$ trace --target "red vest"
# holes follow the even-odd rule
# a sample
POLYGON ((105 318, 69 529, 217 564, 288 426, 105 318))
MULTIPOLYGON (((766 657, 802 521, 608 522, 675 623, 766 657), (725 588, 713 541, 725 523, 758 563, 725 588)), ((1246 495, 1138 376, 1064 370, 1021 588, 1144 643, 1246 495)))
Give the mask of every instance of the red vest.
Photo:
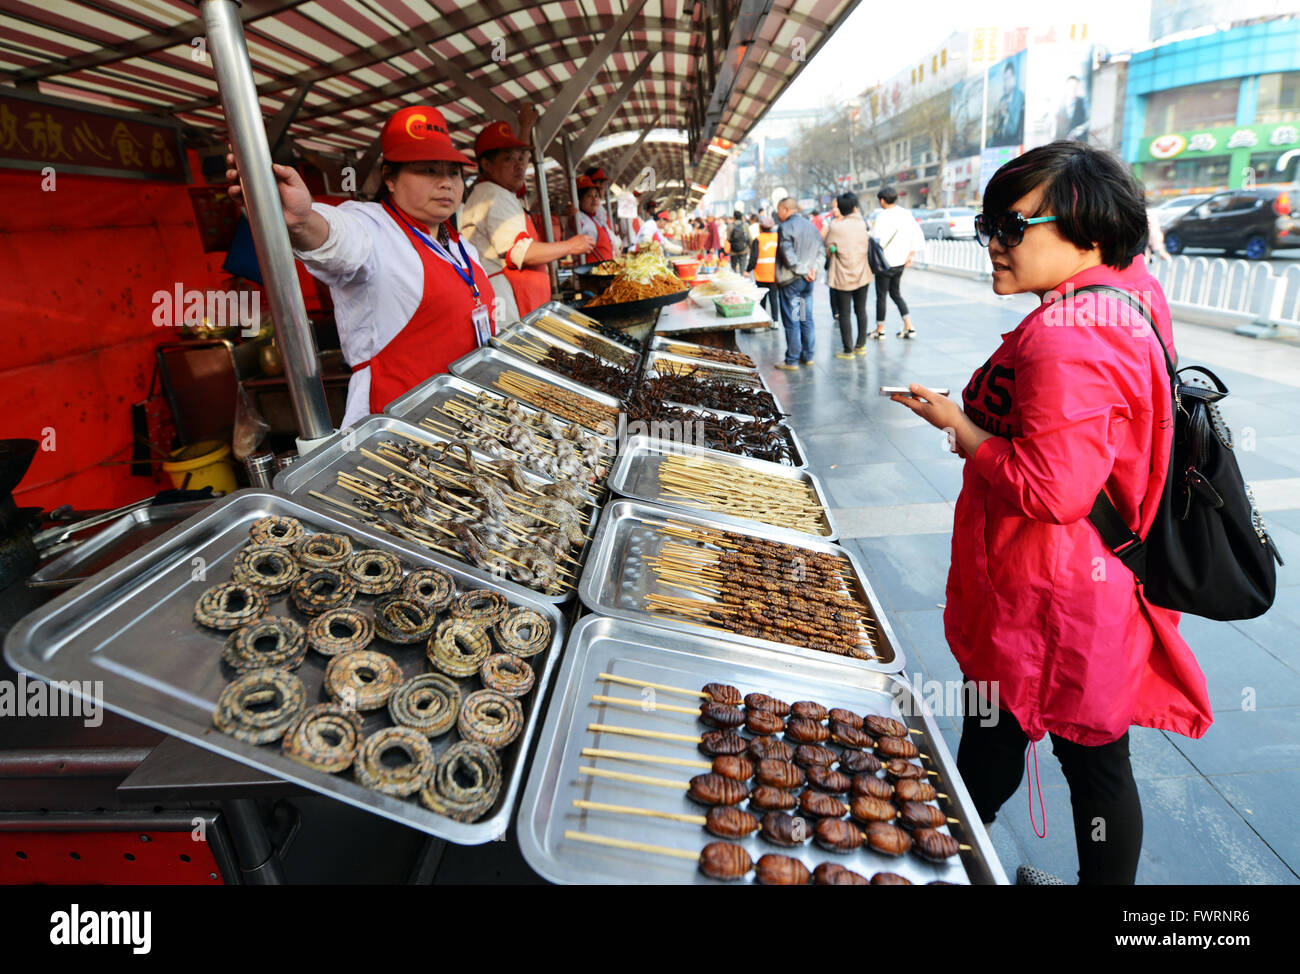
MULTIPOLYGON (((369 408, 379 414, 387 404, 433 375, 445 372, 450 363, 478 347, 472 320, 473 310, 480 302, 487 308, 490 320, 494 294, 485 272, 471 258, 470 269, 479 293, 477 300, 454 266, 419 239, 408 223, 415 223, 408 215, 398 218, 390 201, 385 208, 406 234, 420 259, 424 274, 424 285, 420 303, 400 332, 369 360, 353 366, 352 372, 370 367, 369 408)), ((460 238, 456 230, 448 227, 453 248, 458 246, 460 238)))

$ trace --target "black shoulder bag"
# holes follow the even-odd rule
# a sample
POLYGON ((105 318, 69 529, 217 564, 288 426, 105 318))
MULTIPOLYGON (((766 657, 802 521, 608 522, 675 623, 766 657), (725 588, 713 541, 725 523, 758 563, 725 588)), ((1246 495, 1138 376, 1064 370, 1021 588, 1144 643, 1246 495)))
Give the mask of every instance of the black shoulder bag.
POLYGON ((1173 396, 1174 435, 1168 474, 1152 527, 1145 541, 1131 530, 1102 489, 1088 516, 1109 548, 1134 573, 1148 601, 1159 606, 1217 620, 1249 619, 1263 614, 1275 600, 1276 566, 1284 564, 1258 513, 1251 490, 1243 480, 1232 447, 1232 437, 1216 406, 1229 391, 1212 371, 1196 365, 1177 370, 1147 308, 1133 294, 1113 287, 1093 286, 1074 290, 1112 293, 1143 314, 1164 354, 1173 396))

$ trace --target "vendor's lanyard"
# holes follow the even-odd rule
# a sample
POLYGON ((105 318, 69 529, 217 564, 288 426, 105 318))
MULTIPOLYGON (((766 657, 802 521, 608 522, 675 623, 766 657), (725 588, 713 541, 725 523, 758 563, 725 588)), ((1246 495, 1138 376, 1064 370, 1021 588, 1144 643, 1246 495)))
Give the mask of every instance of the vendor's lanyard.
POLYGON ((469 258, 462 239, 457 244, 466 269, 462 269, 448 250, 415 227, 393 206, 385 199, 384 204, 397 219, 438 256, 452 266, 456 273, 469 288, 475 303, 471 313, 471 321, 479 348, 486 345, 491 337, 491 326, 487 309, 481 301, 479 289, 474 278, 473 265, 469 258))
POLYGON ((449 263, 471 291, 475 301, 479 303, 479 290, 474 278, 473 267, 462 240, 458 240, 457 244, 462 258, 468 271, 462 268, 448 251, 437 241, 429 237, 409 222, 398 210, 385 199, 384 204, 393 214, 400 221, 419 239, 436 254, 449 263))

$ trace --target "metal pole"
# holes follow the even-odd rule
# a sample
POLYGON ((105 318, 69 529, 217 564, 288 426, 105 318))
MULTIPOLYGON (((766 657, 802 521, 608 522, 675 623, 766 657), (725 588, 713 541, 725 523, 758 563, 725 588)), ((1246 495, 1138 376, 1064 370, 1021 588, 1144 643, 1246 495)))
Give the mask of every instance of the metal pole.
MULTIPOLYGON (((547 242, 554 243, 554 237, 551 219, 546 177, 538 127, 534 126, 531 135, 533 151, 533 160, 540 201, 542 216, 544 224, 543 234, 547 242)), ((547 265, 553 296, 559 292, 557 261, 549 261, 547 265)))
POLYGON ((200 5, 231 146, 241 178, 244 200, 283 363, 299 435, 298 452, 304 455, 333 433, 320 372, 320 365, 298 280, 272 165, 271 157, 236 0, 202 0, 200 5))

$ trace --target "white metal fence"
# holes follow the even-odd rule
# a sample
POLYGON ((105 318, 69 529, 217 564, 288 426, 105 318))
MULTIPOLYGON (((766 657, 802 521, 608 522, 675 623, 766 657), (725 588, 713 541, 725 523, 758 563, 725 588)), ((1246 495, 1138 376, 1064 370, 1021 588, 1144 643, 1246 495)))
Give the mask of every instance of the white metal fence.
MULTIPOLYGON (((1166 261, 1154 260, 1149 267, 1161 285, 1173 311, 1202 319, 1231 324, 1260 321, 1300 328, 1300 266, 1287 267, 1280 274, 1269 263, 1217 257, 1179 255, 1166 261)), ((992 270, 987 249, 972 241, 929 240, 916 263, 928 269, 984 278, 991 276, 992 270)))

